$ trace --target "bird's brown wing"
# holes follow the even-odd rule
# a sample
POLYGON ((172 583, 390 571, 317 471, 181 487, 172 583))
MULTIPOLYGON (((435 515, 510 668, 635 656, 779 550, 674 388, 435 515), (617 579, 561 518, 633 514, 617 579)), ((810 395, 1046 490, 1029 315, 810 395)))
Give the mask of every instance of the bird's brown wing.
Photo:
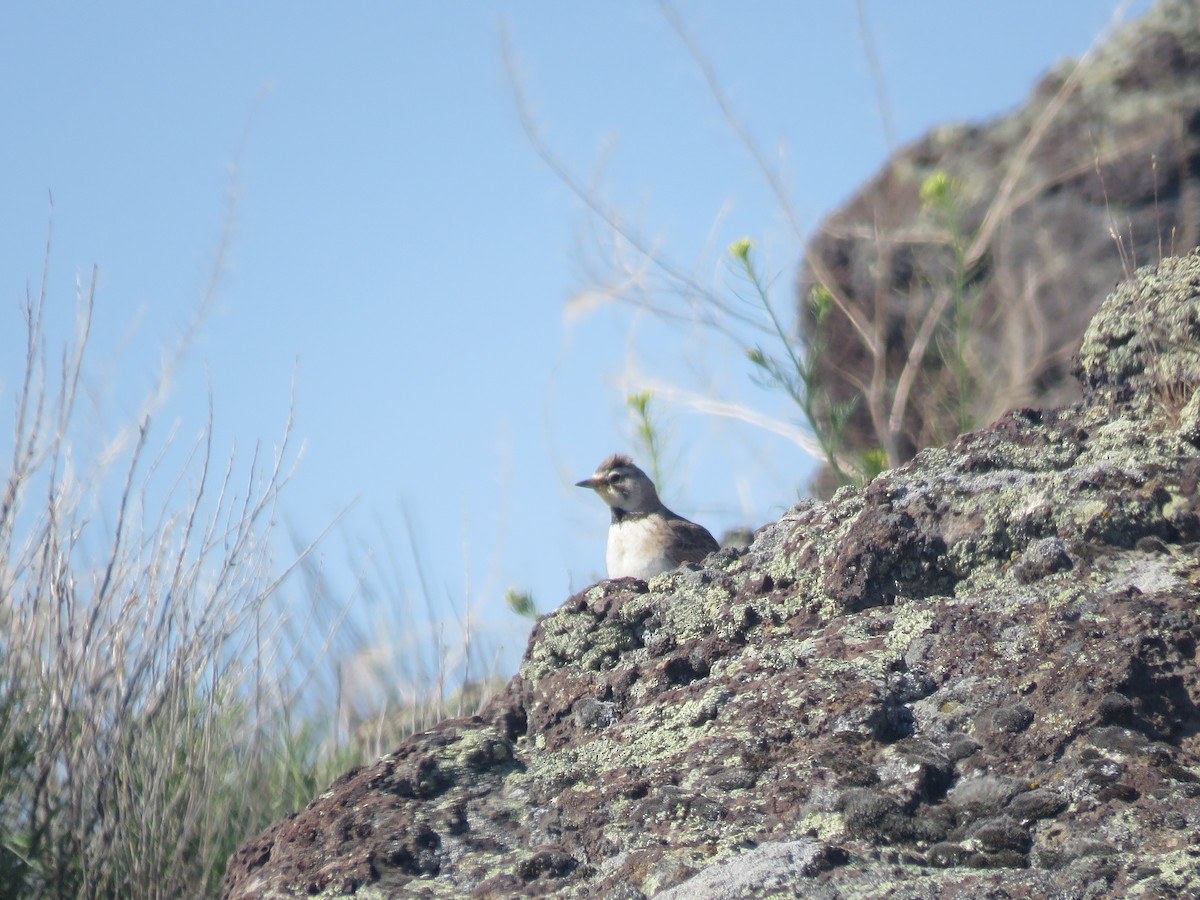
POLYGON ((709 554, 719 549, 719 545, 709 531, 702 526, 678 516, 669 522, 672 533, 671 556, 677 563, 700 562, 709 554))

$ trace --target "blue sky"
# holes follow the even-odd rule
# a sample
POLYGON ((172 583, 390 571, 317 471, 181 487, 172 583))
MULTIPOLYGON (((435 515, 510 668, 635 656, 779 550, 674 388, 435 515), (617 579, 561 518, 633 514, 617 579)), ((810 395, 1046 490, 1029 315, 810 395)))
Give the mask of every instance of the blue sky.
MULTIPOLYGON (((335 584, 352 590, 355 552, 395 553, 394 590, 419 589, 408 553, 415 546, 435 602, 460 609, 468 596, 512 670, 529 626, 502 608, 506 588, 527 589, 544 612, 601 574, 607 514, 597 498, 571 486, 611 451, 637 449, 624 399, 631 388, 657 387, 670 467, 664 494, 669 505, 717 531, 776 518, 807 485, 813 460, 785 435, 697 410, 687 396, 723 401, 787 423, 795 417, 780 397, 753 384, 742 350, 753 337, 664 322, 623 302, 582 302, 612 257, 605 230, 536 154, 522 129, 501 47, 506 32, 528 107, 549 148, 645 239, 717 292, 739 289, 722 251, 735 237, 750 236, 782 309, 801 248, 768 187, 717 108, 696 65, 655 3, 558 4, 506 1, 487 4, 370 3, 10 4, 0 14, 0 107, 7 137, 0 147, 0 400, 6 418, 20 369, 19 302, 40 274, 52 193, 51 324, 59 335, 70 331, 76 274, 99 268, 95 331, 88 370, 97 423, 110 431, 137 411, 169 348, 192 320, 218 261, 218 289, 157 420, 190 436, 203 426, 212 389, 217 447, 243 452, 278 440, 295 386, 295 429, 305 448, 281 514, 284 527, 311 537, 348 504, 351 509, 323 550, 335 584), (227 250, 220 254, 231 193, 236 200, 227 250)), ((780 166, 805 235, 876 170, 890 151, 852 0, 738 4, 679 0, 677 11, 755 139, 780 166)), ((940 122, 986 119, 1019 104, 1048 65, 1086 50, 1111 20, 1116 0, 1013 0, 1007 4, 866 2, 896 138, 904 144, 940 122)), ((361 615, 405 629, 393 597, 361 615)), ((1124 7, 1128 18, 1151 5, 1139 0, 1124 7)))

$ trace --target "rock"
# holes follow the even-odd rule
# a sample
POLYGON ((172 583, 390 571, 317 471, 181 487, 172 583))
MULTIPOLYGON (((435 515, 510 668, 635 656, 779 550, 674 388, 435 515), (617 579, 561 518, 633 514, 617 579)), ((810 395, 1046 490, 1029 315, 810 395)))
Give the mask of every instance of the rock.
POLYGON ((1008 805, 1018 795, 1029 788, 1027 783, 1013 777, 986 775, 960 779, 947 796, 947 803, 956 809, 958 821, 969 823, 990 817, 1008 805))
POLYGON ((1152 355, 1200 375, 1200 258, 1194 255, 1141 270, 1102 305, 1077 357, 1083 399, 1068 408, 1020 411, 881 475, 865 490, 842 489, 829 503, 804 503, 759 532, 747 551, 645 581, 604 581, 567 600, 535 627, 518 674, 479 716, 450 720, 410 739, 369 767, 350 771, 304 809, 252 839, 231 857, 223 885, 227 898, 345 896, 763 897, 804 878, 806 897, 1126 896, 1149 885, 1163 896, 1200 895, 1200 871, 1190 855, 1200 841, 1200 729, 1198 460, 1195 449, 1163 409, 1152 355), (1019 561, 1045 557, 1042 547, 1067 553, 1072 565, 1032 578, 1019 575, 1019 561), (1121 322, 1152 330, 1152 343, 1121 322))
POLYGON ((970 855, 969 851, 957 844, 948 842, 941 842, 930 847, 927 853, 927 860, 929 865, 940 868, 948 868, 962 865, 970 855))
POLYGON ((1107 692, 1101 699, 1099 707, 1099 713, 1102 721, 1113 724, 1126 725, 1131 725, 1134 710, 1132 701, 1122 694, 1115 692, 1107 692))
MULTIPOLYGON (((1139 265, 1186 252, 1200 242, 1200 7, 1192 0, 1161 0, 1147 15, 1119 29, 1090 57, 1057 65, 1041 79, 1023 105, 987 123, 944 125, 895 153, 872 180, 820 225, 806 250, 798 291, 806 333, 826 348, 817 363, 817 379, 836 402, 859 395, 862 383, 897 386, 928 312, 940 307, 939 326, 911 373, 916 373, 893 430, 878 424, 893 421, 894 389, 860 395, 842 443, 849 460, 882 448, 895 466, 924 447, 941 445, 962 431, 960 397, 969 423, 987 424, 1012 407, 1061 405, 1079 399, 1067 360, 1104 293, 1139 265), (921 201, 922 186, 936 173, 946 173, 957 188, 950 210, 931 208, 921 201), (809 302, 812 287, 823 284, 837 299, 818 327, 809 302), (961 365, 951 348, 959 338, 961 320, 971 343, 961 365), (955 243, 969 260, 968 270, 956 276, 955 243), (882 336, 875 348, 863 335, 882 336), (959 391, 964 371, 968 389, 959 391)), ((1177 386, 1178 426, 1200 443, 1200 401, 1186 408, 1193 392, 1177 386)), ((1123 368, 1155 337, 1152 329, 1140 337, 1132 318, 1128 353, 1110 343, 1111 362, 1123 368)), ((817 482, 826 497, 836 485, 827 471, 817 482)))
POLYGON ((810 878, 825 870, 845 863, 847 858, 843 851, 812 841, 792 841, 777 843, 766 843, 724 861, 711 865, 680 885, 656 895, 659 900, 707 900, 714 897, 727 898, 759 897, 769 892, 795 889, 797 880, 810 878))
POLYGON ((992 716, 992 726, 998 731, 1011 734, 1016 734, 1024 731, 1033 723, 1034 717, 1033 711, 1027 704, 1021 702, 1002 706, 995 710, 992 716))
POLYGON ((848 833, 859 836, 868 836, 885 841, 901 840, 909 836, 911 829, 909 818, 899 804, 879 791, 868 788, 853 788, 844 793, 840 807, 843 822, 848 833))
POLYGON ((1054 791, 1039 788, 1018 795, 1011 800, 1005 808, 1005 812, 1021 823, 1028 824, 1040 819, 1051 818, 1064 810, 1068 804, 1065 798, 1054 791))
POLYGON ((1020 583, 1026 584, 1059 572, 1069 570, 1073 564, 1063 542, 1058 537, 1048 537, 1034 542, 1024 552, 1019 561, 1014 567, 1014 575, 1020 583))
POLYGON ((982 850, 990 852, 1009 851, 1017 851, 1022 854, 1028 851, 1031 841, 1028 830, 1013 818, 1002 815, 983 820, 972 827, 966 835, 967 840, 977 843, 982 850))

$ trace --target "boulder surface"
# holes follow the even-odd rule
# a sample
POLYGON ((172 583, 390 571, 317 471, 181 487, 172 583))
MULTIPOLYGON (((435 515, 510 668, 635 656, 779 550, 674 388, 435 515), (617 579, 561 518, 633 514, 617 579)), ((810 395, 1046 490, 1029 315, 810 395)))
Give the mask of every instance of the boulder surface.
MULTIPOLYGON (((822 223, 806 249, 799 290, 806 334, 825 349, 816 358, 816 380, 835 402, 857 399, 841 443, 849 462, 881 449, 892 466, 904 462, 922 448, 942 445, 960 432, 1021 406, 1058 406, 1080 398, 1069 370, 1070 356, 1103 296, 1140 266, 1200 245, 1200 4, 1195 0, 1160 0, 1148 13, 1118 29, 1081 60, 1066 60, 1049 69, 1018 107, 987 122, 944 124, 894 153, 877 174, 822 223), (823 285, 837 300, 818 326, 807 301, 814 285, 823 285), (939 204, 924 190, 939 173, 948 192, 939 204)), ((818 493, 829 495, 837 482, 827 470, 818 480, 818 493)))
POLYGON ((478 716, 445 721, 368 766, 348 772, 304 809, 249 841, 228 861, 226 897, 773 897, 1200 897, 1200 381, 1200 257, 1193 255, 1141 269, 1099 307, 1073 363, 1083 399, 1055 410, 1021 409, 825 502, 803 501, 757 533, 750 548, 721 550, 701 565, 640 581, 604 581, 572 597, 537 624, 517 674, 478 716))

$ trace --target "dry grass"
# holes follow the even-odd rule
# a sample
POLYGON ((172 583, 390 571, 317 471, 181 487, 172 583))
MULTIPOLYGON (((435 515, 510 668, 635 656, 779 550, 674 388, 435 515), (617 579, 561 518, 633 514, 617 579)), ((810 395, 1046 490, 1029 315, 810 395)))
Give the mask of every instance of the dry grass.
POLYGON ((25 303, 26 356, 18 388, 12 396, 12 453, 0 508, 0 879, 10 896, 194 896, 212 890, 235 841, 292 802, 294 793, 263 790, 262 773, 279 765, 264 739, 292 698, 270 674, 273 656, 283 648, 272 606, 290 566, 278 567, 272 557, 271 523, 289 475, 290 421, 269 459, 257 452, 245 468, 213 454, 211 419, 189 447, 179 447, 175 434, 154 442, 155 416, 148 411, 89 454, 78 434, 77 403, 92 320, 95 279, 79 290, 75 335, 59 356, 47 351, 45 282, 25 303), (176 457, 184 461, 174 472, 166 462, 176 457))
MULTIPOLYGON (((426 648, 421 669, 405 672, 394 658, 380 680, 394 687, 352 718, 338 688, 345 657, 363 654, 368 638, 347 627, 347 606, 367 589, 348 599, 329 585, 309 541, 279 560, 275 521, 296 460, 290 415, 276 447, 256 449, 247 461, 216 454, 211 415, 190 445, 170 430, 159 439, 155 414, 167 387, 157 383, 137 419, 107 437, 91 433, 79 410, 96 279, 78 287, 74 335, 59 352, 48 349, 46 273, 39 290, 28 292, 23 309, 26 355, 0 402, 13 425, 8 473, 0 485, 0 897, 133 898, 215 896, 228 856, 247 838, 305 804, 346 768, 394 746, 395 740, 481 698, 454 699, 455 684, 479 680, 484 666, 451 669, 453 654, 479 659, 473 621, 426 648), (398 722, 388 715, 399 695, 409 714, 398 722), (387 722, 366 735, 364 721, 387 722)), ((419 617, 393 609, 402 632, 414 630, 419 617)))

